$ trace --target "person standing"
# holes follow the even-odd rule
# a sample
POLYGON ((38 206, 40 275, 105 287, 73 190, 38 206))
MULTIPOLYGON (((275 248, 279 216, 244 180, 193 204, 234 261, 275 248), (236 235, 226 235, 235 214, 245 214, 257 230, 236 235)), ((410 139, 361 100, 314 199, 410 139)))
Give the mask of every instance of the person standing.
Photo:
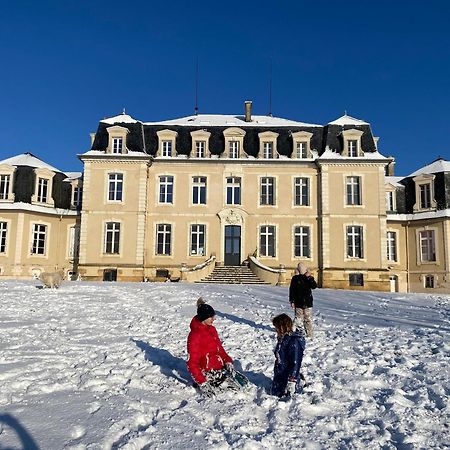
POLYGON ((289 290, 289 299, 291 306, 294 310, 295 314, 294 325, 296 327, 300 326, 304 327, 307 338, 313 338, 313 328, 312 315, 313 299, 312 290, 317 288, 317 284, 313 276, 304 263, 299 263, 297 269, 298 273, 292 277, 289 290))
POLYGON ((274 351, 275 357, 274 374, 271 391, 272 394, 280 398, 289 398, 301 391, 301 381, 302 377, 300 372, 305 346, 305 340, 302 328, 294 330, 292 319, 286 314, 280 314, 274 318, 272 322, 277 332, 277 343, 274 351))

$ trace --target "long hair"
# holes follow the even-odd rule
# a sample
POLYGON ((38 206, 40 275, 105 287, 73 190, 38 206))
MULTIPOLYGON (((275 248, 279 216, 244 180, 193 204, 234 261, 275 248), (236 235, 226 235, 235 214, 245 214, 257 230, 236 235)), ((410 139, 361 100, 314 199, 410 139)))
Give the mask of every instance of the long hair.
POLYGON ((290 332, 293 330, 293 321, 288 315, 283 313, 273 318, 272 322, 276 330, 278 336, 281 337, 290 332))

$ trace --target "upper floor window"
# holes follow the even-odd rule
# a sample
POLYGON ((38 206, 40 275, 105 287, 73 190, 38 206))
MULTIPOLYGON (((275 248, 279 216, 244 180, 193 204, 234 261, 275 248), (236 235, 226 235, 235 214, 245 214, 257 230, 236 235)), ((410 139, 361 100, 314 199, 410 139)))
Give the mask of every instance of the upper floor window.
POLYGON ((116 137, 112 138, 112 153, 117 154, 121 154, 123 151, 123 138, 121 137, 116 137))
POLYGON ((363 258, 363 226, 358 226, 352 225, 346 227, 346 231, 347 237, 346 235, 347 247, 347 257, 352 258, 363 258))
POLYGON ((350 129, 342 131, 343 143, 343 156, 354 158, 362 155, 363 153, 361 149, 361 139, 364 132, 360 130, 354 129, 350 129))
POLYGON ((437 204, 434 195, 434 184, 435 174, 421 174, 412 179, 415 183, 415 187, 416 201, 413 208, 415 212, 420 211, 427 211, 432 210, 437 208, 437 204))
POLYGON ((81 207, 82 201, 82 190, 81 186, 73 186, 73 191, 72 189, 73 194, 72 199, 72 205, 77 208, 80 207, 81 207))
POLYGON ((7 243, 7 235, 8 223, 3 221, 1 222, 0 223, 0 253, 2 254, 6 253, 7 243))
POLYGON ((162 141, 161 147, 162 147, 161 151, 161 155, 164 157, 171 157, 172 155, 172 141, 170 140, 164 140, 166 141, 162 141))
POLYGON ((420 192, 420 205, 421 209, 427 209, 431 208, 432 203, 431 202, 431 185, 429 184, 422 184, 419 186, 420 192))
POLYGON ((392 212, 396 210, 395 199, 395 191, 386 191, 386 211, 388 211, 392 212))
POLYGON ((226 177, 226 204, 231 205, 241 205, 241 177, 226 177))
POLYGON ((118 222, 107 222, 105 225, 104 250, 104 254, 119 254, 120 244, 121 224, 118 222))
POLYGON ((195 156, 198 158, 204 158, 205 156, 206 142, 204 141, 196 141, 195 146, 195 151, 196 149, 195 156))
POLYGON ((309 197, 310 197, 309 182, 309 178, 302 177, 294 178, 294 206, 309 206, 310 202, 309 197))
POLYGON ((308 157, 307 148, 307 142, 305 141, 298 141, 296 144, 296 157, 299 159, 305 159, 308 157))
POLYGON ((209 145, 209 141, 211 133, 205 130, 197 130, 191 132, 192 144, 192 148, 191 155, 197 158, 204 158, 210 156, 209 145))
POLYGON ((73 259, 74 258, 78 258, 79 254, 80 229, 80 227, 76 225, 75 226, 71 226, 69 232, 69 258, 73 259))
POLYGON ((275 205, 275 179, 272 177, 262 177, 260 181, 260 205, 275 205))
POLYGON ((293 150, 291 158, 300 159, 306 159, 312 157, 310 147, 311 143, 311 139, 313 135, 312 133, 304 131, 292 132, 291 135, 293 142, 293 150))
POLYGON ((266 131, 258 134, 260 142, 259 153, 258 152, 259 158, 272 159, 276 157, 277 153, 277 143, 278 133, 270 131, 266 131))
POLYGON ((167 129, 157 131, 158 141, 158 148, 155 156, 167 157, 171 157, 175 156, 176 150, 176 140, 179 134, 175 131, 167 129))
POLYGON ((297 257, 310 258, 310 227, 306 226, 296 226, 294 229, 294 256, 297 257))
POLYGON ((44 178, 38 178, 37 191, 37 202, 43 203, 47 203, 48 200, 49 180, 44 178))
POLYGON ((8 174, 1 174, 0 177, 0 200, 5 200, 9 198, 10 188, 10 184, 11 176, 8 174))
POLYGON ((157 232, 156 241, 156 255, 171 255, 171 234, 172 228, 171 224, 158 224, 156 232, 157 232))
POLYGON ((275 257, 275 226, 268 225, 264 225, 260 227, 260 244, 259 253, 261 257, 275 257))
POLYGON ((191 226, 190 241, 191 241, 190 250, 190 254, 194 256, 205 256, 205 225, 200 225, 196 224, 191 226))
POLYGON ((229 158, 234 159, 236 159, 240 157, 240 142, 238 141, 229 141, 229 158))
POLYGON ((160 176, 159 179, 159 202, 162 203, 173 203, 174 176, 160 176))
POLYGON ((266 159, 273 159, 274 154, 273 151, 273 143, 271 142, 263 142, 263 158, 266 159))
POLYGON ((388 231, 387 234, 387 260, 392 261, 397 261, 397 233, 392 231, 388 231))
POLYGON ((192 182, 192 203, 195 204, 206 204, 206 187, 207 181, 206 177, 193 177, 192 182))
POLYGON ((32 236, 31 255, 45 255, 46 253, 47 226, 42 224, 33 224, 32 236))
POLYGON ((350 176, 346 178, 346 205, 361 205, 361 181, 360 177, 356 176, 350 176))
POLYGON ((358 141, 356 140, 348 140, 347 143, 347 148, 348 156, 351 157, 357 157, 358 155, 358 141))
POLYGON ((119 173, 110 173, 108 180, 109 185, 108 190, 108 201, 114 201, 121 202, 123 198, 123 174, 119 173))
POLYGON ((435 234, 435 230, 425 230, 419 232, 420 257, 421 262, 436 262, 435 234))

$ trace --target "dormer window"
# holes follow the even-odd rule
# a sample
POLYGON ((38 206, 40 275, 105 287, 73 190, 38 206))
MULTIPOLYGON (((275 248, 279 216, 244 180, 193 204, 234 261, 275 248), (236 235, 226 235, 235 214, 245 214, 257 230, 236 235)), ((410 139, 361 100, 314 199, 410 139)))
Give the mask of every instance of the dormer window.
POLYGON ((5 165, 0 165, 0 202, 14 202, 14 195, 12 191, 13 185, 13 176, 15 169, 13 166, 5 165))
POLYGON ((71 204, 71 206, 75 209, 80 209, 82 204, 82 184, 81 180, 75 180, 71 182, 72 193, 71 204))
POLYGON ((209 145, 209 139, 211 133, 205 130, 197 130, 199 131, 194 131, 190 133, 192 138, 192 144, 191 155, 197 158, 205 158, 210 156, 209 145))
POLYGON ((303 131, 299 131, 291 134, 293 142, 293 150, 291 158, 298 159, 306 159, 312 157, 310 146, 310 142, 313 134, 308 132, 303 131))
POLYGON ((107 128, 107 130, 109 137, 108 142, 108 146, 106 152, 110 154, 125 154, 129 152, 126 146, 126 135, 130 132, 127 128, 120 126, 112 126, 107 128))
POLYGON ((412 179, 415 183, 415 187, 416 201, 413 208, 415 212, 434 210, 438 207, 434 197, 434 181, 435 175, 431 174, 422 174, 412 179))
POLYGON ((278 133, 268 131, 264 132, 258 134, 260 141, 259 158, 268 159, 272 159, 276 157, 277 153, 277 143, 278 133))
POLYGON ((243 144, 244 137, 246 133, 243 129, 232 127, 227 129, 223 132, 225 140, 225 150, 223 156, 227 157, 231 159, 238 159, 242 156, 243 144))
POLYGON ((158 149, 156 155, 157 156, 169 158, 175 156, 176 150, 176 140, 178 133, 172 130, 162 130, 157 132, 158 139, 159 141, 158 145, 158 149))
POLYGON ((361 138, 364 132, 356 129, 350 129, 342 131, 343 143, 343 155, 352 158, 356 158, 364 155, 361 146, 361 138))
POLYGON ((35 171, 36 178, 35 185, 34 194, 32 197, 32 202, 34 203, 45 204, 49 206, 54 206, 54 201, 52 197, 53 178, 55 174, 54 172, 48 169, 44 168, 36 168, 35 171))

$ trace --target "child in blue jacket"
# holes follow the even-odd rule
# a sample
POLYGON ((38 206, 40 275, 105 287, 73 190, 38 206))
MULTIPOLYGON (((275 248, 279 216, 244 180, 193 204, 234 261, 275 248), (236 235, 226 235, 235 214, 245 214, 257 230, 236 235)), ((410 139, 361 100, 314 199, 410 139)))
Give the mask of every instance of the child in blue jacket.
POLYGON ((276 329, 278 340, 274 351, 275 357, 274 374, 271 393, 278 397, 290 397, 295 393, 301 391, 300 376, 300 371, 305 345, 305 337, 301 328, 293 332, 293 320, 286 314, 282 314, 275 317, 272 322, 276 329))

